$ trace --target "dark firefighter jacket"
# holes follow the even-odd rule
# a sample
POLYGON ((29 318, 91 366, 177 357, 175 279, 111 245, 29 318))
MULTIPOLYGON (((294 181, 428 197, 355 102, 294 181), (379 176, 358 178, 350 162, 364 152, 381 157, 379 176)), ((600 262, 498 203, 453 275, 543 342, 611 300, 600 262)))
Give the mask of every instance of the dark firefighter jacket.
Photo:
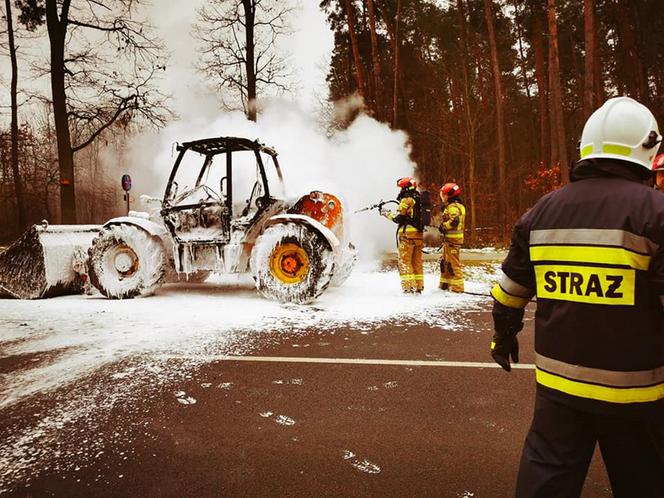
POLYGON ((664 415, 664 197, 644 182, 647 171, 620 161, 597 160, 580 162, 572 172, 572 183, 545 196, 519 220, 515 227, 509 253, 502 266, 504 275, 492 291, 494 299, 494 314, 510 310, 521 317, 522 309, 533 295, 537 296, 535 324, 536 377, 538 388, 543 394, 581 409, 606 413, 643 413, 664 415))

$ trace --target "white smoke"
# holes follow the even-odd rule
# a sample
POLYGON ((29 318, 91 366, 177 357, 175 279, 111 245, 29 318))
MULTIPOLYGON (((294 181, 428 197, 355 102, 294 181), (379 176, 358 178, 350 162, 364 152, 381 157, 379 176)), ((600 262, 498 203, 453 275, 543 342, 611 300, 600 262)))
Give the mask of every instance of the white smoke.
POLYGON ((358 248, 361 261, 376 260, 382 252, 395 250, 395 225, 381 217, 375 211, 352 214, 357 210, 383 200, 394 199, 397 193, 396 178, 413 174, 415 164, 409 159, 410 149, 407 135, 400 131, 395 131, 365 115, 359 115, 348 128, 329 136, 314 117, 291 102, 273 100, 267 104, 256 123, 249 121, 241 112, 221 113, 215 121, 198 118, 177 121, 168 126, 157 135, 136 137, 127 151, 127 171, 134 179, 133 197, 138 198, 142 193, 162 198, 169 173, 177 155, 174 150, 174 143, 219 136, 234 136, 255 139, 276 149, 283 174, 286 198, 297 198, 314 190, 323 190, 338 196, 345 205, 345 221, 350 239, 358 248))
MULTIPOLYGON (((361 261, 376 260, 382 252, 395 250, 395 225, 378 215, 376 211, 352 214, 356 210, 383 200, 392 199, 397 195, 396 178, 413 174, 414 169, 407 137, 403 132, 397 132, 365 115, 360 115, 349 127, 330 136, 328 132, 329 123, 317 116, 316 111, 326 99, 327 89, 326 79, 334 45, 334 36, 318 3, 291 1, 295 7, 291 21, 292 35, 279 40, 284 54, 289 54, 289 66, 298 81, 290 97, 298 102, 260 99, 261 106, 258 123, 249 122, 241 112, 224 112, 219 110, 219 94, 207 87, 194 67, 197 48, 189 33, 196 17, 194 9, 203 4, 202 0, 196 0, 165 8, 156 1, 151 12, 155 23, 167 34, 164 38, 173 57, 168 67, 166 92, 173 95, 173 108, 182 117, 156 134, 144 133, 134 139, 122 155, 123 171, 112 165, 119 162, 117 154, 109 151, 106 158, 107 171, 117 171, 117 178, 123 173, 131 174, 134 181, 131 197, 137 200, 142 193, 162 198, 168 177, 177 154, 174 147, 177 142, 220 136, 237 136, 258 140, 277 149, 284 177, 286 198, 296 198, 313 190, 324 190, 338 196, 345 205, 345 224, 349 231, 349 238, 359 249, 361 261)), ((330 105, 329 120, 343 120, 363 109, 363 101, 356 95, 330 105)), ((234 185, 242 178, 234 167, 234 185)), ((240 168, 244 173, 253 174, 253 168, 240 168)))

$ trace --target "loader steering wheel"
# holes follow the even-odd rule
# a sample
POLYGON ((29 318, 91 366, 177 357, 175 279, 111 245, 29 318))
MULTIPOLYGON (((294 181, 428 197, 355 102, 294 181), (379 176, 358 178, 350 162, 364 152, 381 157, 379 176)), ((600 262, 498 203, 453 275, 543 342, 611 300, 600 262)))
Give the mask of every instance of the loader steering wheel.
POLYGON ((211 199, 215 201, 222 202, 224 202, 223 201, 220 195, 207 185, 201 185, 202 190, 207 194, 207 196, 206 201, 211 199))

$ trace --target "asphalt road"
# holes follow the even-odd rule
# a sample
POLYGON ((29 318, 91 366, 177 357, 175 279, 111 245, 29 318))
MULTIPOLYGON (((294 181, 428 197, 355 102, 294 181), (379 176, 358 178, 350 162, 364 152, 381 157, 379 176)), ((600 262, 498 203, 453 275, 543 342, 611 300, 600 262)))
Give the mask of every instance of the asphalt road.
MULTIPOLYGON (((64 424, 54 461, 27 475, 16 474, 6 490, 8 496, 82 496, 200 497, 215 496, 390 496, 505 497, 513 495, 519 457, 533 408, 534 374, 530 369, 515 370, 509 374, 486 365, 450 364, 440 362, 489 362, 490 316, 488 302, 462 316, 463 330, 434 329, 411 323, 393 323, 366 330, 315 330, 292 337, 280 332, 249 353, 256 362, 212 356, 199 358, 199 366, 180 379, 151 386, 147 379, 137 396, 115 403, 98 418, 93 405, 87 418, 78 419, 72 428, 64 424), (391 360, 387 363, 343 363, 349 359, 391 360), (416 360, 419 364, 398 363, 402 360, 416 360)), ((50 407, 51 401, 67 392, 38 395, 0 412, 0 440, 50 407)), ((595 455, 582 496, 593 497, 611 496, 600 455, 595 455)), ((522 363, 532 363, 532 323, 529 319, 521 336, 522 363)), ((3 358, 0 371, 7 376, 27 363, 45 358, 3 358)), ((63 389, 73 392, 107 381, 104 370, 63 389)), ((174 354, 162 360, 175 369, 183 359, 174 354)), ((95 403, 104 404, 103 391, 95 403)))

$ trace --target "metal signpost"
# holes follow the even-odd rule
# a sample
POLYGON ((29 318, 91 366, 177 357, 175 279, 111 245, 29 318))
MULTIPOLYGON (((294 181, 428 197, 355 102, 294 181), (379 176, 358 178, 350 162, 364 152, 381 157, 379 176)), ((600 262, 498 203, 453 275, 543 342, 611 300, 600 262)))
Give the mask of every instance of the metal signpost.
POLYGON ((131 176, 127 174, 123 174, 121 181, 122 187, 125 192, 124 199, 126 200, 127 210, 127 215, 129 215, 130 207, 130 198, 129 191, 131 190, 132 184, 131 176))

